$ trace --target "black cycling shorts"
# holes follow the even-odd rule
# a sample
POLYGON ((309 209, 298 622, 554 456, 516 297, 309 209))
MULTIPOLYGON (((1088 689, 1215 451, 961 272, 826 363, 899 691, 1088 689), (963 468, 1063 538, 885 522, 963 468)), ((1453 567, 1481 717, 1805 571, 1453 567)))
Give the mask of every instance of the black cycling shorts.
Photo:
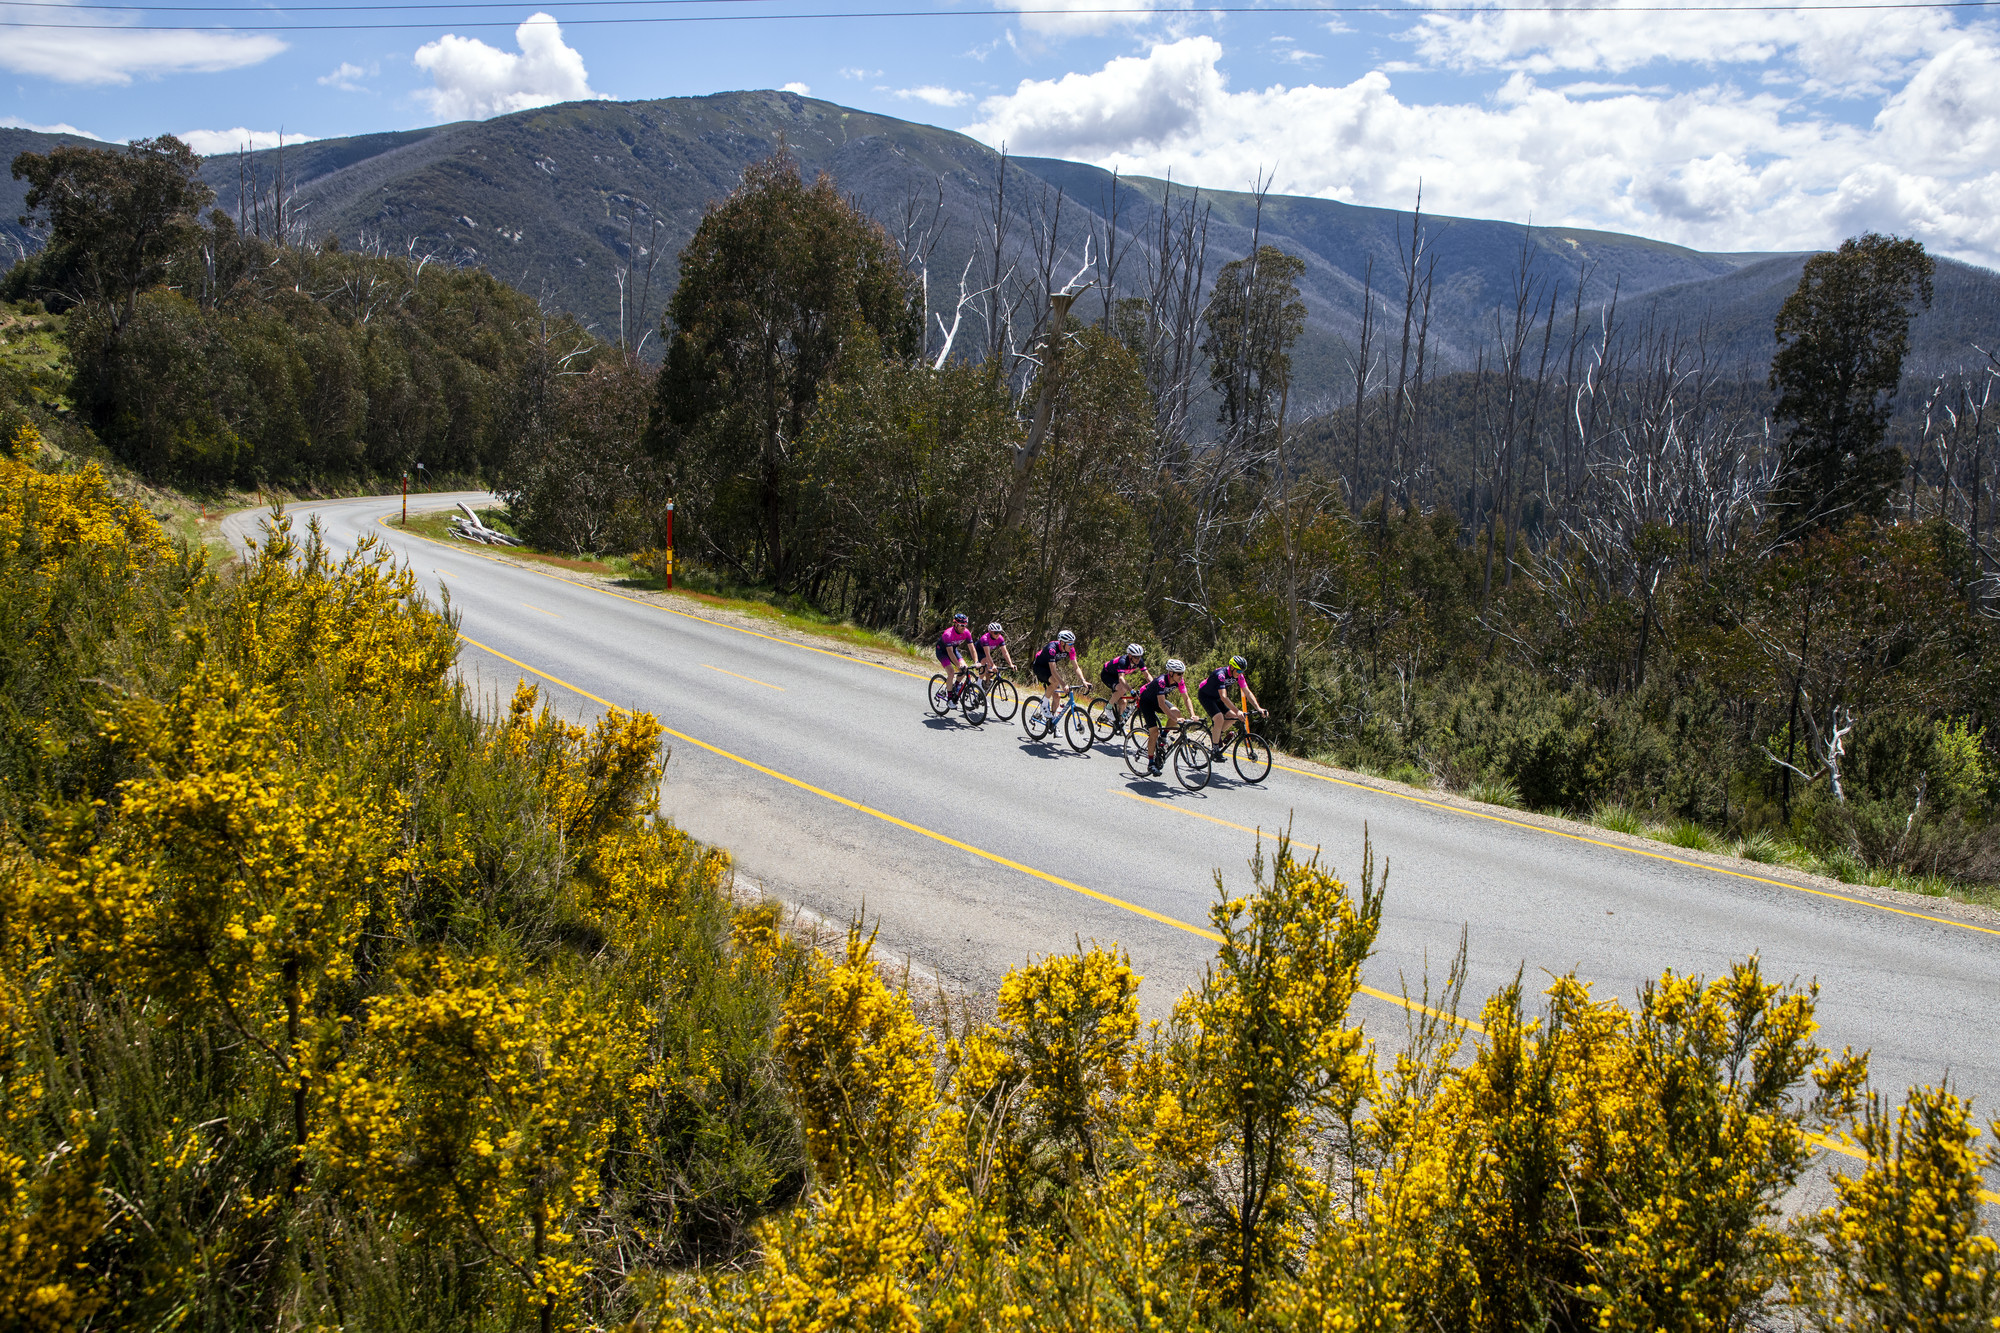
POLYGON ((1050 664, 1042 661, 1034 661, 1031 666, 1036 680, 1045 686, 1051 681, 1052 668, 1050 664))
POLYGON ((1222 690, 1205 684, 1197 690, 1197 697, 1210 719, 1229 710, 1222 690))
POLYGON ((1147 696, 1142 694, 1138 699, 1138 703, 1141 719, 1147 728, 1156 728, 1163 725, 1159 704, 1159 696, 1147 696))
POLYGON ((1100 681, 1108 689, 1114 692, 1118 689, 1122 678, 1119 672, 1109 667, 1100 669, 1100 681))

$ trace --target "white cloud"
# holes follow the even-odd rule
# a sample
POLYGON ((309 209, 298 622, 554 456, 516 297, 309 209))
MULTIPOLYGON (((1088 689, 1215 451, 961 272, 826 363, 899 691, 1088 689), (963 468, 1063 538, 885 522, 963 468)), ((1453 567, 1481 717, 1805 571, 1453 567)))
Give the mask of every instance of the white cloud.
POLYGON ((918 87, 895 90, 894 95, 903 100, 916 100, 940 107, 953 107, 963 105, 973 100, 970 93, 938 86, 920 86, 918 87))
MULTIPOLYGON (((79 85, 127 85, 135 78, 187 73, 212 73, 258 64, 286 50, 286 43, 271 34, 220 32, 151 32, 95 20, 80 13, 74 18, 56 19, 62 26, 13 29, 0 47, 0 69, 79 85)), ((50 11, 44 9, 27 22, 49 22, 50 11)))
POLYGON ((970 134, 1025 154, 1068 156, 1218 188, 1243 188, 1259 167, 1278 170, 1276 189, 1381 206, 1406 206, 1422 180, 1426 205, 1445 213, 1611 228, 1715 249, 1795 249, 1827 245, 1864 227, 1914 234, 1941 252, 2000 267, 2000 219, 1990 201, 2000 194, 2000 43, 1989 30, 1966 29, 1922 62, 1869 125, 1821 114, 1780 90, 1743 91, 1724 81, 1667 93, 1643 88, 1579 100, 1517 71, 1486 101, 1428 105, 1404 102, 1380 70, 1340 86, 1299 85, 1232 91, 1218 66, 1224 48, 1210 36, 1157 44, 1144 56, 1115 58, 1098 71, 1033 82, 983 102, 970 134))
POLYGON ((847 67, 839 70, 839 74, 842 78, 857 81, 865 81, 872 78, 880 78, 885 71, 879 69, 871 71, 864 68, 852 67, 847 67))
POLYGON ((310 141, 321 136, 307 135, 291 131, 259 131, 240 127, 226 130, 190 130, 176 135, 197 154, 205 156, 236 152, 242 149, 261 150, 280 146, 281 136, 283 145, 290 146, 310 141))
POLYGON ((346 91, 365 91, 361 80, 379 73, 379 67, 372 65, 366 68, 343 60, 332 72, 317 78, 316 83, 346 91))
POLYGON ((70 135, 102 141, 102 137, 64 122, 49 124, 42 124, 31 122, 17 116, 0 116, 0 128, 23 129, 49 134, 70 135))
POLYGON ((1593 7, 1425 15, 1412 33, 1417 52, 1431 63, 1458 71, 1513 70, 1542 75, 1563 71, 1621 73, 1654 64, 1745 65, 1784 61, 1783 79, 1806 91, 1844 96, 1879 95, 1907 76, 1916 63, 1949 45, 1956 28, 1950 16, 1939 10, 1706 11, 1686 14, 1631 11, 1637 7, 1657 8, 1657 0, 1613 0, 1593 7))
POLYGON ((590 88, 582 55, 565 43, 556 19, 538 11, 515 30, 519 54, 504 52, 477 39, 448 34, 417 49, 413 62, 432 76, 433 86, 416 94, 440 119, 478 119, 566 101, 604 97, 590 88))
POLYGON ((801 96, 809 95, 811 91, 810 86, 803 82, 794 81, 781 85, 781 90, 801 96))

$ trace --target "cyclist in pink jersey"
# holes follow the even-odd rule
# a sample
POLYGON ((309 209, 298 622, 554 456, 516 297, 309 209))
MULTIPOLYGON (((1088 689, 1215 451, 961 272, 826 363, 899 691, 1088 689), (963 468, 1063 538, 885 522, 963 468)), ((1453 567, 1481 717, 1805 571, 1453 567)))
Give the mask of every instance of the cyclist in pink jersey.
POLYGON ((992 669, 997 668, 1002 659, 1009 671, 1015 668, 1001 623, 996 621, 989 624, 986 631, 974 641, 980 666, 992 669))
POLYGON ((936 655, 942 672, 951 680, 950 697, 955 700, 960 689, 959 668, 973 666, 973 634, 969 627, 969 618, 964 612, 955 613, 950 624, 940 634, 935 646, 936 655))

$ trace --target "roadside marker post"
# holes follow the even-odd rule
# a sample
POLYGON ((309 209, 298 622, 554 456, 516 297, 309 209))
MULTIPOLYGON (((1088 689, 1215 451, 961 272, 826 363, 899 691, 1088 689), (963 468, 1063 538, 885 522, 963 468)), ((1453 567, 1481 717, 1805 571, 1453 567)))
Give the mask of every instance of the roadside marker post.
POLYGON ((667 523, 666 564, 665 575, 666 587, 670 592, 673 588, 675 555, 674 548, 674 518, 675 504, 670 499, 666 504, 667 523))

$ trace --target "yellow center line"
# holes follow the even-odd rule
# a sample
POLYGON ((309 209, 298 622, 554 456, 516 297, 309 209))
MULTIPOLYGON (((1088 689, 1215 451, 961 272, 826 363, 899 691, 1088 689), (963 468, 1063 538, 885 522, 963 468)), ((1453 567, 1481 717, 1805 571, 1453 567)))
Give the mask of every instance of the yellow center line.
MULTIPOLYGON (((923 672, 885 665, 858 656, 829 650, 734 625, 709 617, 683 611, 563 577, 535 567, 515 564, 501 556, 465 547, 459 547, 419 533, 408 533, 401 529, 394 529, 404 535, 446 546, 450 549, 563 583, 579 590, 598 593, 654 610, 839 660, 921 680, 927 678, 923 672)), ((379 522, 384 527, 392 526, 385 515, 379 522)))
POLYGON ((537 611, 542 614, 555 618, 562 618, 559 614, 547 611, 541 608, 522 601, 521 605, 526 608, 537 611))
POLYGON ((701 664, 707 669, 773 690, 784 691, 786 687, 772 684, 714 666, 710 664, 701 664))
MULTIPOLYGON (((1015 871, 1216 943, 1222 943, 1221 935, 1028 866, 848 799, 663 725, 664 733, 812 794, 1015 871)), ((1372 998, 1452 1023, 1480 1035, 1486 1035, 1481 1024, 1363 984, 1357 991, 1372 998)), ((613 711, 624 711, 612 702, 461 634, 462 641, 613 711)), ((1859 1160, 1866 1160, 1866 1153, 1830 1137, 1807 1133, 1807 1137, 1822 1148, 1859 1160)), ((1990 1203, 2000 1203, 2000 1195, 1981 1189, 1981 1198, 1990 1203)))
MULTIPOLYGON (((1039 880, 1218 944, 1222 942, 1222 935, 1042 871, 833 793, 663 725, 666 734, 817 796, 1039 880)), ((620 706, 461 634, 460 640, 609 709, 618 710, 620 706)), ((1361 993, 1396 1006, 1447 1020, 1482 1035, 1485 1030, 1475 1022, 1438 1011, 1394 994, 1363 985, 1358 988, 1361 993)))
POLYGON ((1325 782, 1389 797, 1449 813, 1487 821, 1597 847, 1757 883, 1787 889, 1873 909, 2000 937, 2000 929, 1910 910, 1870 900, 1828 891, 1584 836, 1479 811, 1470 810, 1361 783, 1336 778, 1286 765, 1276 765, 1278 769, 1325 782))
MULTIPOLYGON (((1278 833, 1255 827, 1242 825, 1183 807, 1175 802, 1146 797, 1130 791, 1117 788, 1107 790, 1145 804, 1164 809, 1240 831, 1250 832, 1259 836, 1277 837, 1278 833)), ((1315 852, 1322 850, 1318 845, 1295 841, 1291 845, 1310 849, 1315 852)))

